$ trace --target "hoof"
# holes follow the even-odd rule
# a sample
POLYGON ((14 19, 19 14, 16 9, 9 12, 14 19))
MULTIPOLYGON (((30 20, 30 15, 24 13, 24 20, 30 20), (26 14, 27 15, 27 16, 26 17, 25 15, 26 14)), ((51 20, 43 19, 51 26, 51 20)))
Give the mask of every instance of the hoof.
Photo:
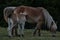
POLYGON ((41 34, 37 35, 40 36, 41 36, 41 34))
POLYGON ((9 36, 7 37, 12 38, 14 36, 9 36))
POLYGON ((38 33, 38 36, 41 36, 41 33, 38 33))
POLYGON ((52 37, 57 37, 54 35, 52 35, 52 37))
POLYGON ((32 35, 35 36, 35 34, 32 35))
POLYGON ((33 35, 34 37, 36 34, 36 32, 34 32, 33 35))
POLYGON ((21 35, 16 35, 19 37, 21 37, 21 35))
POLYGON ((22 35, 17 35, 15 36, 20 37, 22 35))
POLYGON ((23 33, 22 36, 23 37, 24 37, 23 33))

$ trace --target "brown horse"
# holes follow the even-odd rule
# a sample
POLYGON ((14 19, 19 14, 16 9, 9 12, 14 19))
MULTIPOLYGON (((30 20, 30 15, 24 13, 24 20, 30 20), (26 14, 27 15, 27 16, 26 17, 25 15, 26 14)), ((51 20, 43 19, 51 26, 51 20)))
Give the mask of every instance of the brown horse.
MULTIPOLYGON (((25 18, 27 22, 32 23, 37 23, 36 28, 35 26, 35 30, 33 34, 34 35, 35 35, 37 30, 38 30, 38 34, 40 37, 40 31, 43 24, 43 23, 46 24, 47 24, 47 26, 51 31, 53 34, 54 37, 56 32, 57 26, 55 22, 52 17, 46 9, 42 7, 37 7, 37 8, 25 6, 20 6, 18 7, 14 10, 14 14, 16 14, 16 15, 19 19, 19 16, 23 15, 27 16, 25 18)), ((24 27, 23 25, 22 27, 24 27)), ((25 21, 24 20, 24 22, 25 22, 25 21)), ((24 30, 24 29, 23 28, 23 30, 24 30)), ((22 30, 22 32, 23 32, 23 31, 22 30)))
MULTIPOLYGON (((44 18, 43 13, 41 8, 41 10, 37 8, 25 6, 19 6, 21 7, 17 7, 14 11, 14 12, 17 16, 24 15, 26 16, 26 21, 30 23, 37 23, 37 25, 35 29, 34 34, 35 36, 37 29, 40 37, 40 28, 44 22, 44 18)), ((19 18, 19 17, 18 16, 18 18, 19 18)))

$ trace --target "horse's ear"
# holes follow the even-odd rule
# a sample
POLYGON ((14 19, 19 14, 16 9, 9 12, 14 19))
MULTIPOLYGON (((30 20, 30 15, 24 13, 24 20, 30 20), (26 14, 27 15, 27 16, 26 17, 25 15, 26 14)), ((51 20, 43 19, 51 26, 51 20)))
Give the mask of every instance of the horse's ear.
POLYGON ((40 9, 40 12, 44 11, 42 10, 44 9, 40 9))
POLYGON ((41 7, 36 7, 40 10, 41 13, 43 10, 41 7))

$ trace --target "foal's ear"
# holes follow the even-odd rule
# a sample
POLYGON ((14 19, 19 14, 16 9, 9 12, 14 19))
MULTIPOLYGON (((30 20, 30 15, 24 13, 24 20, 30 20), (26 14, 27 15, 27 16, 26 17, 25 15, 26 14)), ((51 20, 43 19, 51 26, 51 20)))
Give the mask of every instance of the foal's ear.
POLYGON ((16 8, 15 7, 14 14, 16 14, 23 13, 25 9, 25 8, 20 6, 16 8))
POLYGON ((20 14, 20 12, 23 13, 25 9, 24 7, 20 7, 19 12, 20 14))

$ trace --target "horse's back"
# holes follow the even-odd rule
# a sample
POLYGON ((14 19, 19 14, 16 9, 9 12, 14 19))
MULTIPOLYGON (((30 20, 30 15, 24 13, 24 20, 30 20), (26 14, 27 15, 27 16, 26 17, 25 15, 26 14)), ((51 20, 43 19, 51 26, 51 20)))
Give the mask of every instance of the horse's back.
POLYGON ((37 22, 38 20, 43 20, 44 17, 43 15, 42 9, 34 8, 34 7, 26 7, 25 10, 29 18, 28 19, 29 19, 29 21, 34 22, 34 21, 37 22), (33 17, 31 18, 31 17, 33 17), (32 19, 33 18, 33 20, 32 19), (31 20, 30 20, 31 19, 31 20))

